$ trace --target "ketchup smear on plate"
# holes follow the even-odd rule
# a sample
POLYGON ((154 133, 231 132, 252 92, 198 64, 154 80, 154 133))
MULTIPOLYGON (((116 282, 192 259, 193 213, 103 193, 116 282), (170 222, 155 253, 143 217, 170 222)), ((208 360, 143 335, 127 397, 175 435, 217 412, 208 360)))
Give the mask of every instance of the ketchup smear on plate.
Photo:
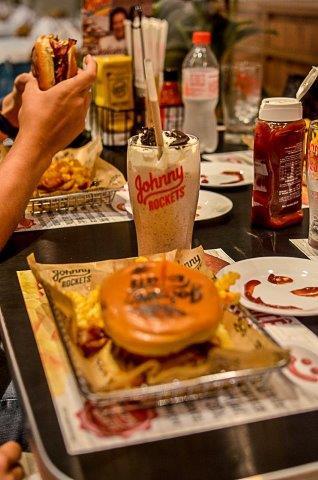
POLYGON ((303 287, 305 288, 297 289, 290 292, 293 294, 299 296, 310 297, 314 297, 318 296, 318 287, 303 287))
POLYGON ((236 176, 237 178, 237 179, 232 181, 226 182, 222 182, 221 185, 225 185, 238 183, 244 180, 244 178, 243 174, 239 171, 224 171, 223 170, 222 175, 227 175, 236 176))
POLYGON ((267 279, 270 283, 281 285, 281 284, 292 283, 293 281, 293 279, 289 277, 285 276, 270 274, 267 279))
POLYGON ((244 288, 244 293, 246 298, 252 302, 258 304, 266 306, 271 308, 284 309, 296 309, 301 310, 301 308, 293 306, 287 306, 275 305, 266 303, 259 297, 255 297, 254 295, 254 291, 257 286, 261 284, 262 283, 258 280, 253 279, 245 283, 244 288))

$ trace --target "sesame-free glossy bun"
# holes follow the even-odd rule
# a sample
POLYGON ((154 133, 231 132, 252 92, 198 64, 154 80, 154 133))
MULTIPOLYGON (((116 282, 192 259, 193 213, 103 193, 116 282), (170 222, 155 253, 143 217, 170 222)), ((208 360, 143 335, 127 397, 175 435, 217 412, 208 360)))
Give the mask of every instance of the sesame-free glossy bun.
POLYGON ((38 38, 35 43, 32 53, 32 69, 34 76, 38 79, 39 88, 42 90, 46 90, 55 85, 55 80, 54 63, 53 59, 54 55, 53 50, 50 44, 50 37, 43 35, 38 38))
POLYGON ((198 271, 187 268, 176 263, 165 261, 136 264, 125 269, 114 273, 103 281, 101 289, 101 302, 106 331, 116 345, 121 347, 131 353, 148 357, 161 357, 176 353, 193 344, 197 344, 211 340, 214 332, 222 318, 223 310, 217 290, 212 281, 198 271))
POLYGON ((71 78, 75 76, 76 75, 78 70, 77 63, 76 59, 77 49, 75 45, 74 45, 69 49, 68 54, 68 67, 67 78, 71 78))

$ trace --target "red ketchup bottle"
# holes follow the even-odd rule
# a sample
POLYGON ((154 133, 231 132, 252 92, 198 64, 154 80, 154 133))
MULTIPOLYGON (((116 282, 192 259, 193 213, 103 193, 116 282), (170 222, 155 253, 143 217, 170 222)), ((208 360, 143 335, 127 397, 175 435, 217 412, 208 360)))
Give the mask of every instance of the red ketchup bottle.
POLYGON ((161 117, 163 130, 167 131, 176 129, 179 130, 182 128, 183 117, 182 116, 183 113, 182 108, 182 99, 178 81, 178 71, 173 69, 168 69, 164 71, 164 82, 161 91, 160 97, 161 117))
POLYGON ((254 144, 254 181, 252 201, 252 224, 273 229, 278 229, 301 222, 303 217, 302 206, 302 173, 304 153, 304 142, 306 125, 302 117, 302 105, 297 99, 276 97, 264 99, 260 107, 259 118, 256 125, 254 144))

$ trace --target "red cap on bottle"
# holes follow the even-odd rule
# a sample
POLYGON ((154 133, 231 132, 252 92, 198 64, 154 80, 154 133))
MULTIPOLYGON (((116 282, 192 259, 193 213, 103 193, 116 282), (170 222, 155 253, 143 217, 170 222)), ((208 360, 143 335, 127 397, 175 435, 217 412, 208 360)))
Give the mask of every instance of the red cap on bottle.
POLYGON ((197 32, 193 32, 192 40, 193 44, 197 45, 200 44, 204 44, 209 45, 211 42, 211 33, 207 31, 199 31, 197 32))

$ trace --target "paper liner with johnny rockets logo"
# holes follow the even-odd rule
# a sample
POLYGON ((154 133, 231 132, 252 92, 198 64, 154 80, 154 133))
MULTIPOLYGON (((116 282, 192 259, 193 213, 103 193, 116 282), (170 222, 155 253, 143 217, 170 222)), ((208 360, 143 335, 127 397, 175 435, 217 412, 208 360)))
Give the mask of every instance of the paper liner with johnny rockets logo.
MULTIPOLYGON (((67 338, 66 344, 68 352, 78 377, 83 377, 92 393, 112 391, 118 389, 129 388, 130 376, 136 373, 124 371, 116 372, 117 365, 113 366, 109 342, 100 350, 88 358, 84 357, 82 351, 75 343, 77 327, 76 313, 72 300, 64 293, 71 290, 85 295, 101 283, 102 279, 116 271, 134 263, 137 259, 110 260, 79 264, 54 265, 37 263, 33 255, 30 255, 28 261, 34 275, 43 286, 50 300, 55 319, 58 315, 58 325, 62 326, 67 338)), ((191 368, 183 369, 174 370, 178 375, 179 380, 201 377, 201 380, 205 375, 228 371, 238 371, 247 369, 260 370, 280 367, 287 363, 289 356, 288 352, 279 347, 261 330, 256 327, 237 306, 233 311, 225 310, 222 322, 230 340, 231 348, 221 348, 214 346, 210 349, 205 362, 191 368)), ((175 251, 162 254, 147 256, 149 260, 164 259, 178 262, 186 265, 190 268, 195 268, 212 277, 204 261, 204 252, 202 246, 192 250, 184 251, 175 251)), ((148 364, 149 384, 170 383, 172 370, 165 368, 158 370, 158 362, 148 364)), ((131 390, 139 389, 136 387, 131 390)))
POLYGON ((70 193, 77 191, 89 192, 98 189, 104 189, 117 190, 121 188, 125 185, 126 181, 124 177, 120 171, 112 165, 100 158, 103 148, 101 139, 99 136, 80 148, 70 148, 59 152, 54 156, 52 161, 65 160, 70 159, 75 160, 83 167, 88 170, 91 182, 92 185, 84 190, 77 190, 71 189, 68 191, 58 189, 53 192, 47 192, 38 188, 34 195, 35 198, 39 196, 52 196, 70 193))

